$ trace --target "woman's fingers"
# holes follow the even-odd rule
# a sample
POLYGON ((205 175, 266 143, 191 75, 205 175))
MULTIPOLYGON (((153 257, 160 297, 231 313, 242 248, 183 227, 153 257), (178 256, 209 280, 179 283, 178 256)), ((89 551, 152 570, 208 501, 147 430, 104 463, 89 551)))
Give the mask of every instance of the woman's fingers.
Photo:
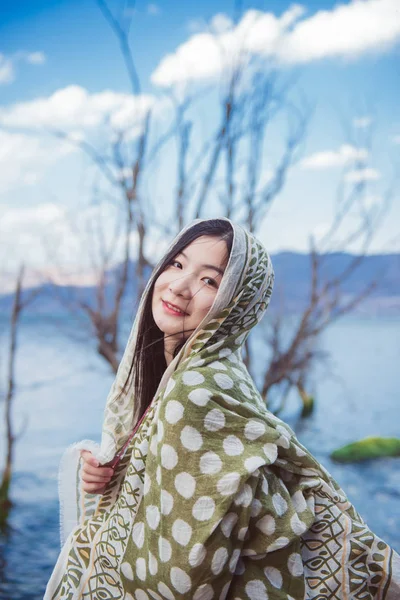
POLYGON ((80 453, 81 457, 84 459, 85 463, 88 463, 95 467, 99 467, 99 463, 97 459, 95 459, 90 451, 86 450, 81 450, 80 453))
POLYGON ((104 485, 100 487, 98 483, 84 483, 82 487, 85 492, 95 494, 97 493, 100 494, 104 493, 106 486, 104 485))
POLYGON ((108 467, 100 466, 98 461, 92 455, 90 451, 83 450, 80 454, 83 459, 84 463, 82 469, 86 473, 90 475, 96 475, 100 478, 106 479, 112 476, 114 472, 113 468, 108 467))
POLYGON ((110 478, 113 474, 113 470, 108 467, 92 467, 91 465, 85 464, 84 464, 82 468, 82 471, 86 474, 92 476, 98 477, 100 479, 105 479, 110 478))
POLYGON ((87 473, 83 471, 82 473, 82 477, 83 481, 90 483, 98 483, 98 485, 104 485, 104 484, 109 482, 111 478, 111 475, 105 476, 101 476, 97 474, 92 475, 94 474, 87 473))
POLYGON ((110 480, 114 472, 112 468, 100 466, 98 461, 95 459, 90 451, 82 450, 80 454, 83 461, 82 472, 83 490, 89 493, 102 493, 105 491, 106 485, 110 480))

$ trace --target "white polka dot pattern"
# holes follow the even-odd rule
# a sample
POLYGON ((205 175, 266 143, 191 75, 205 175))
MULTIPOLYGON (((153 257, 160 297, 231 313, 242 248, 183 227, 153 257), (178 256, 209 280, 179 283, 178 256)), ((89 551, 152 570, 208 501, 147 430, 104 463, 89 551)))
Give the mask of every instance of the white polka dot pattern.
POLYGON ((190 473, 183 472, 176 475, 175 480, 175 488, 180 495, 187 499, 191 498, 195 492, 196 482, 194 478, 190 473))
POLYGON ((203 454, 200 459, 200 469, 201 473, 206 474, 210 474, 210 475, 218 473, 222 467, 222 461, 219 456, 214 452, 210 451, 203 454))
POLYGON ((233 435, 228 435, 223 442, 223 448, 225 453, 230 456, 236 456, 242 454, 244 451, 244 447, 242 442, 237 436, 233 435))
POLYGON ((267 443, 263 445, 263 451, 267 458, 269 463, 274 463, 277 457, 277 448, 275 444, 269 443, 267 443))
POLYGON ((253 498, 253 494, 251 486, 247 484, 246 483, 236 495, 235 494, 234 500, 234 504, 238 506, 248 507, 251 503, 253 498))
POLYGON ((183 373, 182 378, 183 383, 188 386, 193 386, 198 385, 204 382, 204 376, 200 373, 196 371, 187 371, 183 373))
POLYGON ((122 573, 127 579, 132 580, 134 579, 133 571, 131 565, 127 562, 123 562, 121 565, 121 571, 122 573))
POLYGON ((146 516, 147 522, 150 528, 155 530, 158 526, 160 519, 160 512, 158 507, 154 505, 153 505, 146 507, 146 516))
POLYGON ((220 388, 224 390, 232 388, 234 384, 232 378, 227 375, 223 373, 218 373, 214 375, 214 379, 218 386, 220 388))
POLYGON ((149 492, 151 483, 151 480, 149 474, 146 472, 145 474, 143 490, 143 494, 145 495, 149 492))
POLYGON ((265 433, 265 426, 263 422, 254 420, 250 420, 246 425, 244 430, 244 434, 247 439, 251 441, 255 440, 261 436, 265 433))
POLYGON ((208 584, 202 584, 196 591, 193 597, 193 600, 213 600, 214 596, 214 594, 212 586, 208 584))
POLYGON ((209 411, 206 416, 204 420, 204 426, 207 430, 212 431, 217 431, 225 426, 225 419, 224 415, 222 411, 218 409, 214 409, 209 411))
POLYGON ((210 399, 212 393, 208 390, 203 388, 199 388, 194 390, 193 390, 188 394, 188 398, 195 404, 201 407, 206 405, 210 399))
POLYGON ((264 570, 265 574, 268 579, 274 588, 281 589, 282 587, 283 580, 281 572, 276 568, 271 566, 264 568, 264 570))
POLYGON ((192 426, 188 425, 183 428, 180 438, 182 445, 187 449, 192 451, 196 451, 200 449, 203 443, 203 439, 201 433, 192 426))
POLYGON ((229 538, 236 523, 238 519, 238 515, 236 513, 230 512, 223 519, 221 523, 221 529, 226 538, 229 538))
POLYGON ((172 549, 171 544, 166 538, 160 537, 158 539, 158 545, 159 557, 162 562, 167 562, 170 560, 172 553, 172 549))
POLYGON ((252 580, 247 583, 245 589, 247 595, 250 600, 268 600, 268 596, 266 588, 262 580, 252 580))
POLYGON ((156 471, 156 481, 158 485, 161 485, 162 479, 162 477, 161 473, 162 473, 160 465, 158 465, 156 471))
POLYGON ((297 513, 294 513, 291 518, 290 521, 291 528, 293 532, 294 533, 299 536, 303 534, 307 529, 307 525, 301 521, 297 513))
MULTIPOLYGON (((175 400, 170 400, 166 406, 165 413, 165 417, 169 424, 176 424, 183 417, 184 409, 183 405, 179 402, 175 400)), ((159 421, 158 427, 162 426, 162 421, 159 421)))
POLYGON ((277 493, 272 496, 272 499, 273 505, 278 516, 281 516, 287 511, 288 507, 287 503, 281 495, 281 494, 277 493))
POLYGON ((206 550, 203 544, 199 543, 196 543, 192 548, 189 554, 188 560, 190 564, 192 567, 196 567, 200 565, 204 560, 206 556, 206 550))
POLYGON ((191 588, 191 580, 189 576, 181 568, 177 567, 172 567, 170 572, 171 582, 173 586, 179 593, 183 594, 188 592, 191 588))
POLYGON ((228 473, 220 478, 217 484, 217 488, 220 493, 225 496, 229 495, 233 495, 237 491, 240 479, 240 474, 237 472, 231 472, 233 473, 228 473))
POLYGON ((150 574, 154 576, 157 573, 158 569, 158 564, 157 560, 153 554, 149 551, 148 567, 149 569, 150 574))
POLYGON ((212 560, 211 565, 211 569, 214 575, 218 575, 223 569, 228 559, 228 550, 224 547, 222 547, 215 551, 212 560))
POLYGON ((291 574, 295 577, 300 577, 303 573, 303 565, 301 557, 298 553, 293 553, 289 556, 288 561, 288 569, 291 574))
POLYGON ((138 548, 142 548, 143 547, 144 539, 144 523, 142 522, 137 522, 139 523, 135 523, 132 529, 132 538, 134 542, 138 548))
POLYGON ((257 456, 251 456, 244 461, 244 464, 247 471, 251 473, 259 467, 265 464, 265 460, 261 457, 257 456))
POLYGON ((182 546, 187 546, 191 538, 192 534, 192 527, 185 521, 181 519, 176 519, 172 526, 172 535, 176 542, 182 546))
POLYGON ((171 591, 167 586, 165 583, 161 582, 157 586, 159 591, 162 595, 164 597, 168 600, 175 600, 175 597, 171 591))
POLYGON ((196 520, 200 521, 204 521, 209 520, 212 516, 215 510, 215 502, 212 497, 207 496, 203 496, 198 498, 193 506, 192 513, 196 520))
POLYGON ((145 558, 139 557, 136 561, 136 574, 138 578, 142 581, 146 581, 146 563, 144 559, 145 558))
POLYGON ((274 517, 271 515, 266 515, 257 521, 256 526, 267 536, 271 536, 275 531, 276 525, 274 517))
POLYGON ((169 470, 175 468, 178 462, 178 457, 177 453, 175 449, 172 445, 168 444, 164 444, 161 449, 161 463, 163 467, 169 470))
POLYGON ((164 515, 169 515, 172 509, 174 504, 174 500, 172 494, 171 494, 167 491, 163 489, 162 488, 161 493, 160 501, 161 513, 164 515))
POLYGON ((226 371, 227 369, 225 365, 222 362, 218 361, 214 361, 210 363, 207 366, 213 369, 218 370, 226 371))

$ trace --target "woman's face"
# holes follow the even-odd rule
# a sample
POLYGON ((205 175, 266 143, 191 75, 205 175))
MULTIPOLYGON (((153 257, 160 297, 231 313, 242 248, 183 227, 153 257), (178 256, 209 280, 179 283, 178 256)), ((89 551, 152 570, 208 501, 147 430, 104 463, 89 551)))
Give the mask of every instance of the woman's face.
POLYGON ((167 338, 164 343, 173 349, 177 342, 189 337, 205 316, 211 307, 218 290, 227 262, 227 247, 225 241, 215 237, 204 235, 191 242, 184 250, 175 256, 171 262, 159 276, 155 282, 152 301, 152 310, 154 321, 167 338))

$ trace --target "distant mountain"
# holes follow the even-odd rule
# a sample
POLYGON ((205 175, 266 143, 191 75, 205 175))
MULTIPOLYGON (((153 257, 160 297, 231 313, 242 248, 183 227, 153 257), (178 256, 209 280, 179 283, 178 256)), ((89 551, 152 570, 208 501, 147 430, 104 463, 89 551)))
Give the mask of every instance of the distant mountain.
MULTIPOLYGON (((377 287, 371 294, 356 310, 356 314, 375 315, 400 315, 400 254, 386 254, 366 256, 355 271, 341 286, 346 301, 357 295, 373 280, 377 280, 377 287)), ((286 312, 297 312, 303 308, 309 296, 311 271, 309 255, 293 252, 280 252, 271 256, 275 272, 275 287, 271 302, 271 310, 276 309, 283 301, 286 312)), ((95 306, 95 287, 59 286, 56 295, 50 285, 45 284, 40 287, 40 294, 28 309, 31 314, 42 314, 63 315, 68 313, 67 306, 59 301, 57 294, 65 300, 77 298, 91 305, 95 306)), ((323 280, 339 277, 355 258, 352 254, 338 252, 324 255, 321 265, 321 276, 323 280)), ((135 280, 131 278, 131 282, 123 300, 123 310, 132 315, 136 294, 135 280)), ((119 266, 109 272, 106 290, 106 301, 111 301, 116 276, 121 267, 119 266)), ((9 312, 12 301, 12 294, 0 295, 0 314, 9 312)), ((130 264, 130 272, 135 274, 135 263, 130 264)), ((32 290, 25 290, 24 295, 30 294, 32 290)))
MULTIPOLYGON (((400 254, 366 255, 352 274, 341 285, 341 289, 347 301, 361 293, 371 281, 376 281, 377 287, 360 305, 355 312, 359 314, 378 314, 383 315, 400 314, 400 254)), ((290 312, 295 312, 303 307, 309 296, 311 271, 310 255, 293 252, 281 252, 271 256, 275 272, 275 287, 271 302, 271 308, 280 295, 276 290, 283 291, 286 310, 290 312)), ((357 256, 348 253, 338 252, 322 256, 320 276, 322 281, 330 280, 334 277, 340 277, 357 256)))

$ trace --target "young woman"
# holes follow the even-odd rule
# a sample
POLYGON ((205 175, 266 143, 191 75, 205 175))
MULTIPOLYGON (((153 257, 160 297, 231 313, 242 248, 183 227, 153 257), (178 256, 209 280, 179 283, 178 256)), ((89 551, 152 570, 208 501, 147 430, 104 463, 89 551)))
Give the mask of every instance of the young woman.
POLYGON ((300 444, 291 428, 267 410, 241 358, 241 348, 251 329, 261 320, 270 301, 275 276, 270 259, 264 248, 250 233, 226 219, 195 221, 179 234, 153 273, 144 292, 123 359, 107 401, 101 447, 85 441, 68 450, 62 462, 60 484, 63 547, 46 591, 45 600, 53 599, 225 600, 375 599, 400 599, 400 557, 371 531, 325 468, 300 444))

